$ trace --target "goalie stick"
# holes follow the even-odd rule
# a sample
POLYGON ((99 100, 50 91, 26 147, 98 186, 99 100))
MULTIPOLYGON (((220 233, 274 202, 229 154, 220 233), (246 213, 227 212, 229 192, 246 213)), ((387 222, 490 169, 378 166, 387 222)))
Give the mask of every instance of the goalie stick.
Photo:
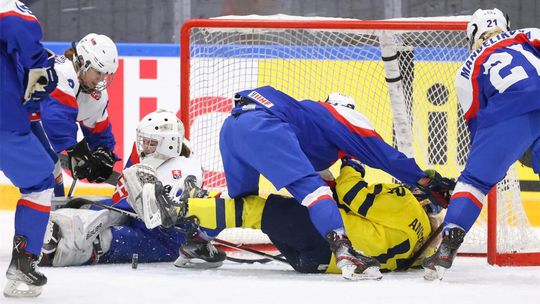
MULTIPOLYGON (((138 220, 142 220, 136 213, 125 210, 111 206, 102 204, 85 198, 77 198, 68 202, 64 207, 67 208, 79 208, 84 205, 91 205, 105 209, 117 212, 130 217, 138 220)), ((246 252, 264 257, 265 258, 257 261, 261 261, 262 264, 264 260, 268 259, 276 261, 283 263, 289 264, 286 259, 279 256, 276 256, 259 251, 242 245, 229 242, 218 238, 214 238, 213 241, 216 243, 226 247, 246 252)), ((234 258, 230 261, 252 263, 253 261, 241 259, 236 259, 234 258)), ((180 228, 175 226, 175 228, 180 229, 180 228)))
MULTIPOLYGON (((122 174, 116 171, 113 171, 111 175, 103 182, 105 183, 114 186, 116 186, 118 181, 122 174)), ((62 169, 66 170, 70 170, 69 167, 69 159, 67 155, 63 154, 58 154, 59 159, 62 169)))

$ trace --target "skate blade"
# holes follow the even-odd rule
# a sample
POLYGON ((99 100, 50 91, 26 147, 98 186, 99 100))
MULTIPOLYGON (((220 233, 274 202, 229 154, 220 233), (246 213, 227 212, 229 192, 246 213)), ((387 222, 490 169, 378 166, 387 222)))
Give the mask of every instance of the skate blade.
POLYGON ((376 266, 366 268, 362 273, 355 273, 356 266, 354 265, 349 265, 345 266, 341 269, 343 278, 354 281, 363 280, 379 280, 383 277, 381 272, 380 271, 379 267, 374 267, 376 266))
POLYGON ((40 295, 42 291, 42 286, 30 285, 24 282, 20 281, 12 280, 8 279, 4 289, 3 293, 5 297, 11 297, 15 298, 22 297, 36 297, 40 295))
POLYGON ((174 262, 174 266, 181 268, 207 269, 217 268, 221 266, 222 266, 223 262, 222 261, 218 262, 208 262, 202 259, 195 258, 191 259, 188 259, 180 257, 174 262))
POLYGON ((424 279, 430 281, 438 280, 442 280, 443 278, 443 276, 446 270, 446 268, 439 266, 434 266, 435 269, 433 269, 425 268, 424 279))

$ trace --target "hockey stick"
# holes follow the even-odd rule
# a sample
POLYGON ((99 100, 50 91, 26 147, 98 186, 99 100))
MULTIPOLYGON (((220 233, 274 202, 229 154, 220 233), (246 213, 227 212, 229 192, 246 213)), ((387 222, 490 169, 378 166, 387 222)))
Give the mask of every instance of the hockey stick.
MULTIPOLYGON (((286 259, 285 259, 281 257, 272 255, 256 250, 250 248, 239 244, 235 244, 227 241, 216 238, 212 240, 223 246, 230 248, 235 249, 246 252, 265 257, 265 258, 284 263, 289 264, 286 259)), ((234 258, 230 260, 233 261, 245 261, 247 260, 234 258)))
MULTIPOLYGON (((113 173, 102 183, 110 184, 108 185, 116 186, 118 181, 122 174, 116 171, 111 172, 113 173)), ((58 155, 62 169, 66 170, 70 170, 69 167, 69 159, 67 155, 63 154, 58 154, 58 155)), ((73 183, 72 186, 73 188, 73 183)))
POLYGON ((410 257, 406 259, 401 263, 400 264, 397 270, 402 271, 409 269, 431 244, 437 237, 441 232, 443 228, 443 223, 441 223, 437 228, 429 237, 423 245, 410 257))
POLYGON ((67 197, 69 198, 73 198, 72 197, 74 190, 75 187, 77 182, 77 178, 73 177, 73 180, 70 186, 70 189, 69 189, 67 197))
MULTIPOLYGON (((82 198, 76 198, 65 205, 66 208, 79 208, 84 205, 91 205, 117 212, 135 219, 142 220, 136 213, 125 210, 111 206, 102 204, 88 199, 82 198)), ((214 242, 223 246, 242 251, 261 256, 266 259, 270 259, 276 261, 288 264, 287 260, 281 257, 272 255, 256 250, 250 248, 242 245, 233 243, 217 238, 213 238, 214 242)), ((234 258, 230 260, 233 261, 237 260, 239 261, 244 259, 234 259, 234 258)), ((180 228, 175 226, 175 228, 180 229, 180 228)))

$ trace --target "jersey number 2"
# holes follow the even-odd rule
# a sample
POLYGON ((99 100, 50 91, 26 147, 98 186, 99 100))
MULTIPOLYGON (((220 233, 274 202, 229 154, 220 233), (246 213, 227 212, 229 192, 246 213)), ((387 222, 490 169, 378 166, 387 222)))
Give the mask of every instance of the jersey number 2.
MULTIPOLYGON (((500 70, 512 63, 513 56, 508 53, 493 53, 488 59, 483 65, 484 65, 485 74, 490 74, 490 80, 493 86, 501 93, 502 93, 509 87, 521 80, 528 78, 528 76, 525 70, 522 66, 516 66, 511 69, 509 74, 503 77, 500 74, 500 70)), ((530 52, 524 49, 523 46, 518 44, 507 47, 519 52, 527 59, 536 70, 537 74, 540 75, 540 59, 530 52)))

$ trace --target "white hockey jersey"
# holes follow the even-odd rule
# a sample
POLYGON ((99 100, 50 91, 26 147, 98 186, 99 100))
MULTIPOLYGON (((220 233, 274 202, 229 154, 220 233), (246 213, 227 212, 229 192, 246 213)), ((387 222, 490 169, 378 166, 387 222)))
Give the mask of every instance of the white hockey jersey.
MULTIPOLYGON (((173 189, 178 190, 176 196, 180 195, 184 188, 184 182, 186 177, 192 175, 196 178, 196 184, 198 187, 202 187, 203 179, 203 171, 201 163, 198 159, 191 157, 187 158, 183 156, 177 156, 166 161, 159 166, 156 170, 157 178, 165 185, 169 185, 173 189)), ((118 203, 123 199, 127 197, 128 193, 125 187, 123 177, 118 182, 116 190, 113 196, 113 202, 118 203)))

